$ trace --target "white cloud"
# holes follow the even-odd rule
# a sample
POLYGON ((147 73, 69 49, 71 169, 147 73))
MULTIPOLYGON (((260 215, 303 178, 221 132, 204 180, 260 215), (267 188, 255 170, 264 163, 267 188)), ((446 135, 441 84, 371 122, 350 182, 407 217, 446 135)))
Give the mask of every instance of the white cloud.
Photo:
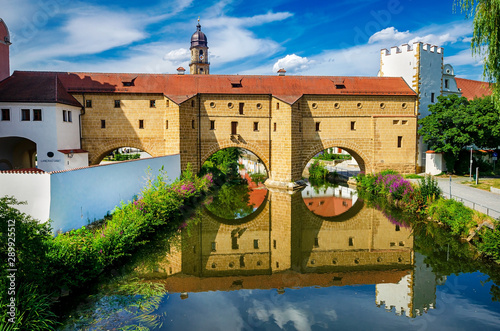
POLYGON ((310 64, 314 63, 314 61, 308 60, 307 57, 301 57, 294 54, 290 54, 292 55, 287 55, 283 58, 279 59, 273 66, 273 71, 276 72, 282 68, 289 72, 299 72, 308 69, 310 64))
POLYGON ((459 52, 454 55, 445 57, 445 62, 450 64, 454 66, 467 65, 479 66, 483 65, 483 61, 481 57, 479 56, 473 56, 472 53, 471 49, 466 49, 459 52))
POLYGON ((190 58, 190 52, 188 49, 184 48, 178 48, 180 49, 173 50, 169 52, 165 55, 163 59, 166 61, 171 61, 176 63, 184 61, 188 61, 190 58))
POLYGON ((389 27, 387 28, 382 30, 378 32, 377 32, 370 37, 368 43, 372 44, 378 41, 382 42, 395 41, 400 41, 408 38, 410 35, 409 31, 401 32, 396 29, 393 27, 389 27))
POLYGON ((260 26, 269 23, 284 20, 293 16, 293 14, 289 12, 277 12, 279 13, 267 12, 269 13, 247 17, 236 17, 220 16, 212 18, 208 20, 203 24, 209 27, 249 27, 260 26))
POLYGON ((273 304, 269 301, 261 302, 253 300, 253 307, 249 308, 248 311, 249 315, 258 320, 263 322, 267 322, 272 319, 281 330, 288 323, 292 323, 295 329, 301 331, 310 331, 312 323, 309 319, 309 314, 308 312, 292 306, 291 304, 287 304, 284 306, 278 306, 273 304))

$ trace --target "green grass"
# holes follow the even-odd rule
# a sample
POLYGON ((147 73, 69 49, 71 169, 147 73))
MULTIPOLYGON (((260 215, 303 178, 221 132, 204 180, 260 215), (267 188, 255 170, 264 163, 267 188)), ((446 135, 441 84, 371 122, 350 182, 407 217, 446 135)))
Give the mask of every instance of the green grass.
POLYGON ((407 179, 422 179, 425 177, 417 174, 408 174, 403 176, 403 177, 407 179))

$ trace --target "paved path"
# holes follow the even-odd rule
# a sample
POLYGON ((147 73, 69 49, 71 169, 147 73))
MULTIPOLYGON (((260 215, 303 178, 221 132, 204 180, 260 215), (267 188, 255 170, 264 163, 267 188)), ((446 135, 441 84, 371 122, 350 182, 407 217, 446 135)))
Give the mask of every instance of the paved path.
MULTIPOLYGON (((500 218, 500 195, 468 186, 460 183, 466 180, 463 176, 456 178, 452 178, 451 185, 451 194, 454 199, 461 201, 467 206, 496 218, 500 218)), ((450 194, 450 178, 436 178, 439 186, 442 189, 444 197, 449 198, 450 194)))

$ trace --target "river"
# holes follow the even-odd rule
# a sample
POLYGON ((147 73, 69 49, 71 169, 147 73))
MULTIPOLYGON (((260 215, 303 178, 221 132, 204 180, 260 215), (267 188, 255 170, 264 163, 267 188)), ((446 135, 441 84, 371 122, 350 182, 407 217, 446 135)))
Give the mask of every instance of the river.
POLYGON ((127 265, 110 273, 110 278, 99 285, 99 290, 86 297, 68 316, 61 330, 383 330, 500 330, 500 307, 499 268, 495 265, 484 267, 467 245, 447 236, 438 228, 415 228, 376 208, 370 207, 349 187, 307 187, 301 192, 268 191, 260 184, 225 186, 216 197, 210 198, 179 234, 172 236, 159 234, 157 239, 135 255, 127 265))

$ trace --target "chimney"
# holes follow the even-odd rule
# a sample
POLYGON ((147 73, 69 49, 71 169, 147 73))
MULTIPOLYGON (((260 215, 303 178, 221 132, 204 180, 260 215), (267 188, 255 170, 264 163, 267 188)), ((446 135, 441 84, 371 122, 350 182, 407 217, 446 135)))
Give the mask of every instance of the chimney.
POLYGON ((177 67, 177 71, 178 75, 184 75, 185 73, 185 69, 183 67, 179 67, 178 69, 177 67))
POLYGON ((283 68, 282 68, 277 71, 279 76, 285 76, 286 70, 283 68))
POLYGON ((9 31, 4 21, 0 17, 0 82, 10 76, 10 68, 9 47, 11 44, 9 31))

